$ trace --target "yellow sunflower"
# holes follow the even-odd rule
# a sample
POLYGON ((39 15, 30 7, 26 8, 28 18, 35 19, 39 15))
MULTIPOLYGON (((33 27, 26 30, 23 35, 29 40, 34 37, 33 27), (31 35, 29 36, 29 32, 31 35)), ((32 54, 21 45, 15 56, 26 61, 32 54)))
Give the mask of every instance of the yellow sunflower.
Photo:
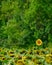
POLYGON ((47 54, 45 59, 47 63, 52 63, 52 55, 51 54, 47 54))
POLYGON ((25 65, 25 62, 21 60, 18 60, 16 64, 17 65, 25 65))
POLYGON ((36 58, 33 58, 32 60, 34 64, 35 65, 37 65, 38 61, 36 58))
POLYGON ((22 56, 22 60, 25 60, 26 58, 26 56, 22 56))
POLYGON ((6 60, 6 58, 4 57, 2 57, 1 60, 6 60))
POLYGON ((41 39, 37 39, 36 42, 37 47, 38 46, 42 45, 42 40, 41 39))

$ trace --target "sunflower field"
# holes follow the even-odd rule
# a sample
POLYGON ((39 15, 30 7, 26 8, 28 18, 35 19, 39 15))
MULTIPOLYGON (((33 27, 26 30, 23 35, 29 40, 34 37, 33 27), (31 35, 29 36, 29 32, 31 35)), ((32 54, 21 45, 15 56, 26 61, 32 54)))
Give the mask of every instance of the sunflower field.
POLYGON ((52 48, 39 49, 33 46, 31 50, 30 48, 28 49, 23 49, 25 48, 19 49, 20 48, 16 49, 16 48, 9 49, 2 47, 4 48, 0 48, 0 65, 52 65, 52 48))
POLYGON ((52 65, 52 0, 0 0, 0 65, 52 65))

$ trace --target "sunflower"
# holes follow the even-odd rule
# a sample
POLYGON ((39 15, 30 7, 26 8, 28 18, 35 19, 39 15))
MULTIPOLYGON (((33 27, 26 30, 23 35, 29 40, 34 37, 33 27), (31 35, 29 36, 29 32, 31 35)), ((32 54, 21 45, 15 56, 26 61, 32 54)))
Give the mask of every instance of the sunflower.
POLYGON ((20 53, 21 54, 27 53, 26 52, 26 50, 24 49, 22 49, 20 53))
POLYGON ((10 54, 10 57, 15 57, 15 55, 14 54, 10 54))
POLYGON ((51 54, 47 54, 45 59, 47 63, 52 63, 52 55, 51 54))
POLYGON ((33 54, 32 50, 30 50, 29 49, 28 54, 33 54))
POLYGON ((0 54, 0 59, 1 61, 6 59, 6 57, 2 54, 0 54))
POLYGON ((34 62, 33 61, 29 61, 28 64, 29 65, 34 65, 34 62))
POLYGON ((10 50, 9 51, 8 53, 10 54, 14 54, 14 51, 10 50))
POLYGON ((25 60, 26 58, 26 56, 22 56, 22 60, 25 60))
POLYGON ((4 57, 2 57, 1 60, 6 60, 6 58, 4 57))
POLYGON ((21 60, 18 60, 16 64, 17 65, 25 65, 25 62, 21 60))
POLYGON ((37 47, 38 46, 42 45, 42 40, 41 39, 37 39, 36 42, 37 47))
POLYGON ((38 61, 36 58, 33 58, 32 60, 34 64, 35 65, 37 65, 38 61))

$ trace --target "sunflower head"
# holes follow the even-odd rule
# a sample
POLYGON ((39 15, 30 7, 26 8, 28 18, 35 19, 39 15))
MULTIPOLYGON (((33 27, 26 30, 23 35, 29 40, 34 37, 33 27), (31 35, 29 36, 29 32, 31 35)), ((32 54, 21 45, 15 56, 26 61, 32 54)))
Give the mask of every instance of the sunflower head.
POLYGON ((51 54, 47 54, 45 59, 47 63, 52 63, 52 55, 51 54))
POLYGON ((24 49, 22 49, 20 53, 21 54, 27 53, 26 52, 26 50, 24 49))
POLYGON ((17 65, 25 65, 24 61, 20 60, 18 60, 16 64, 17 65))
POLYGON ((3 60, 6 60, 6 58, 4 57, 0 58, 3 60))
POLYGON ((37 47, 38 46, 42 45, 42 40, 41 39, 37 39, 36 42, 37 47))
POLYGON ((26 58, 26 56, 22 56, 22 60, 25 60, 26 58))
POLYGON ((15 51, 11 50, 7 53, 12 54, 14 54, 14 52, 15 51))

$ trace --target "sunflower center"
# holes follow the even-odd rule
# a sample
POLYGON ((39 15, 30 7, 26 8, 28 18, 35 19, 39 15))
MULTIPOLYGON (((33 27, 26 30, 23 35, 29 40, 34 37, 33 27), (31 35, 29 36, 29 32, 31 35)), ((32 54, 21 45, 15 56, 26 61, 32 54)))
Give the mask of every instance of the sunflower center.
POLYGON ((38 41, 38 45, 39 44, 42 42, 38 41))

